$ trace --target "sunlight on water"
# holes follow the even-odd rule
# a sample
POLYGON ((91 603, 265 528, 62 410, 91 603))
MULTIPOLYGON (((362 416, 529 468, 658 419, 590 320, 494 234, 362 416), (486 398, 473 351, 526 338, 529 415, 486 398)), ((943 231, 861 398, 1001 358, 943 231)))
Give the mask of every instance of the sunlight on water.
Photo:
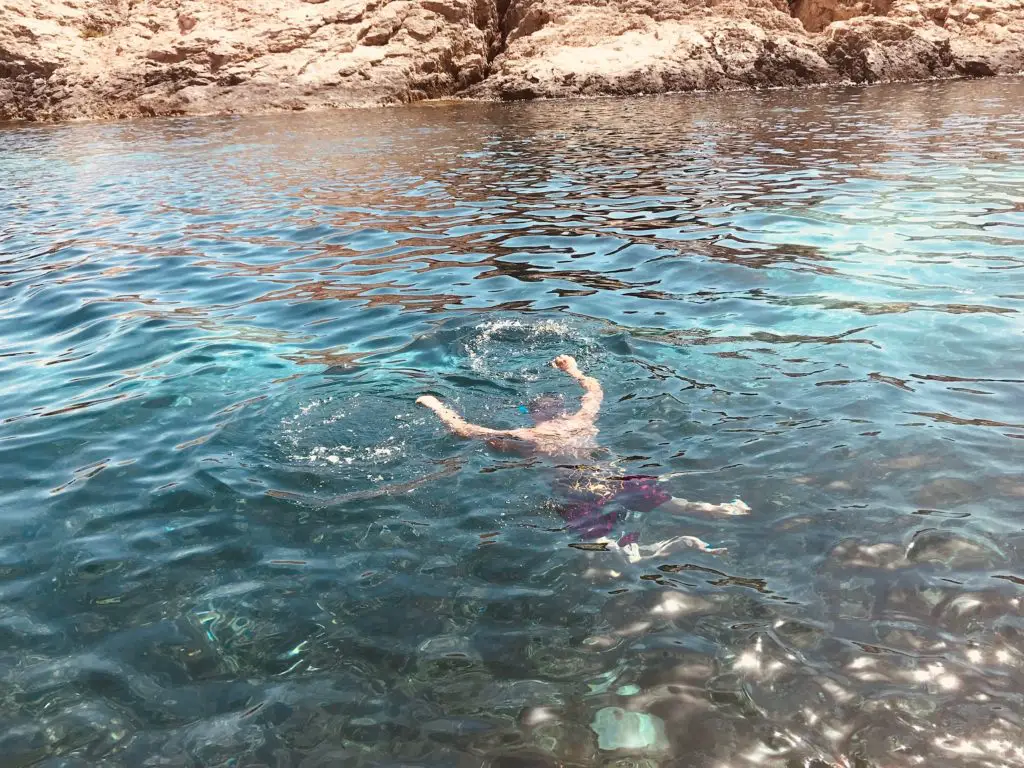
POLYGON ((429 105, 397 111, 0 128, 0 489, 0 764, 16 766, 549 766, 893 768, 900 766, 1023 766, 1024 540, 1018 516, 1024 496, 1021 342, 1024 331, 1024 82, 1012 79, 908 86, 566 103, 429 105), (526 427, 538 396, 572 410, 581 390, 549 362, 567 352, 605 386, 595 470, 453 439, 415 398, 431 393, 487 427, 526 427), (599 503, 588 490, 614 481, 634 490, 599 503))

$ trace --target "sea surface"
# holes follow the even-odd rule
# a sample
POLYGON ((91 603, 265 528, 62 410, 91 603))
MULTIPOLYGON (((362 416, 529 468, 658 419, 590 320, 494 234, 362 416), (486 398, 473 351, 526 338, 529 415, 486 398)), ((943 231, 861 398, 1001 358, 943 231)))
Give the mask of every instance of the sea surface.
POLYGON ((856 768, 1024 766, 1024 79, 527 104, 436 104, 390 110, 0 128, 0 767, 531 767, 856 768), (720 519, 667 504, 646 512, 615 508, 615 533, 599 541, 567 526, 555 461, 454 438, 414 399, 429 392, 488 427, 526 426, 532 397, 556 392, 571 410, 580 390, 548 362, 566 352, 605 386, 598 462, 616 476, 642 475, 675 497, 716 504, 740 498, 752 513, 720 519), (678 536, 697 536, 726 553, 700 552, 678 536))

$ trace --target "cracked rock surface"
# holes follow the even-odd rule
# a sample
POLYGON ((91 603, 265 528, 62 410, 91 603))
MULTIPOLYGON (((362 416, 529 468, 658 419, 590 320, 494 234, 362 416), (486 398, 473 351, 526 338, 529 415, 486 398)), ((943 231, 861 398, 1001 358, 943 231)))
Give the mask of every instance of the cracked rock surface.
POLYGON ((854 81, 859 82, 1015 73, 1024 70, 1024 0, 389 0, 0 0, 0 119, 48 120, 178 114, 237 113, 316 108, 371 106, 459 95, 502 99, 645 93, 854 81))
POLYGON ((496 6, 487 0, 326 0, 317 3, 294 0, 0 0, 0 118, 55 119, 222 112, 245 112, 386 104, 450 95, 482 79, 499 41, 496 6))
POLYGON ((490 77, 471 90, 476 94, 512 98, 633 93, 793 85, 842 81, 866 82, 1020 72, 1024 67, 1024 2, 1017 0, 749 0, 513 0, 504 18, 506 47, 492 64, 490 77))

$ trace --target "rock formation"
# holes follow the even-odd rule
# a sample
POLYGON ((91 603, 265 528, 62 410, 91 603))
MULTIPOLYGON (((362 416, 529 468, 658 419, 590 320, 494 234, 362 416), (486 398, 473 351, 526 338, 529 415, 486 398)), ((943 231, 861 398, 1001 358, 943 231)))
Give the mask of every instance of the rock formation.
POLYGON ((860 82, 1020 72, 1024 67, 1024 0, 645 0, 643 0, 0 0, 0 117, 42 120, 170 114, 230 113, 386 104, 457 95, 504 98, 641 93, 854 81, 860 82))
POLYGON ((0 22, 0 118, 54 119, 221 112, 243 112, 384 104, 451 95, 482 79, 500 41, 496 5, 490 0, 334 0, 303 2, 299 0, 7 0, 0 22))
POLYGON ((503 52, 494 60, 489 77, 471 92, 506 97, 564 96, 791 85, 840 81, 868 82, 1017 72, 1024 68, 1024 4, 1019 0, 793 0, 704 0, 514 0, 502 23, 507 32, 503 52))

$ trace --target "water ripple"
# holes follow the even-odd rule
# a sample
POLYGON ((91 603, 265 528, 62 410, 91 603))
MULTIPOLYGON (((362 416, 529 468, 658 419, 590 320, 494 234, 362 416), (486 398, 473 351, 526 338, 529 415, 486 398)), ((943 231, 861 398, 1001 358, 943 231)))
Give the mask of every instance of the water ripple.
POLYGON ((1024 495, 1021 340, 1024 254, 1024 85, 1012 79, 852 89, 522 105, 432 105, 378 112, 0 128, 0 138, 0 486, 0 752, 8 765, 492 765, 1023 766, 1024 542, 1017 515, 1024 495), (549 464, 529 457, 499 456, 449 437, 412 401, 429 391, 495 427, 521 425, 520 405, 545 392, 577 396, 546 364, 568 351, 606 384, 600 438, 624 474, 659 475, 675 496, 718 502, 741 497, 754 514, 718 520, 660 509, 624 520, 647 556, 637 562, 565 530, 549 464), (679 546, 679 535, 698 536, 728 551, 718 556, 679 546))

